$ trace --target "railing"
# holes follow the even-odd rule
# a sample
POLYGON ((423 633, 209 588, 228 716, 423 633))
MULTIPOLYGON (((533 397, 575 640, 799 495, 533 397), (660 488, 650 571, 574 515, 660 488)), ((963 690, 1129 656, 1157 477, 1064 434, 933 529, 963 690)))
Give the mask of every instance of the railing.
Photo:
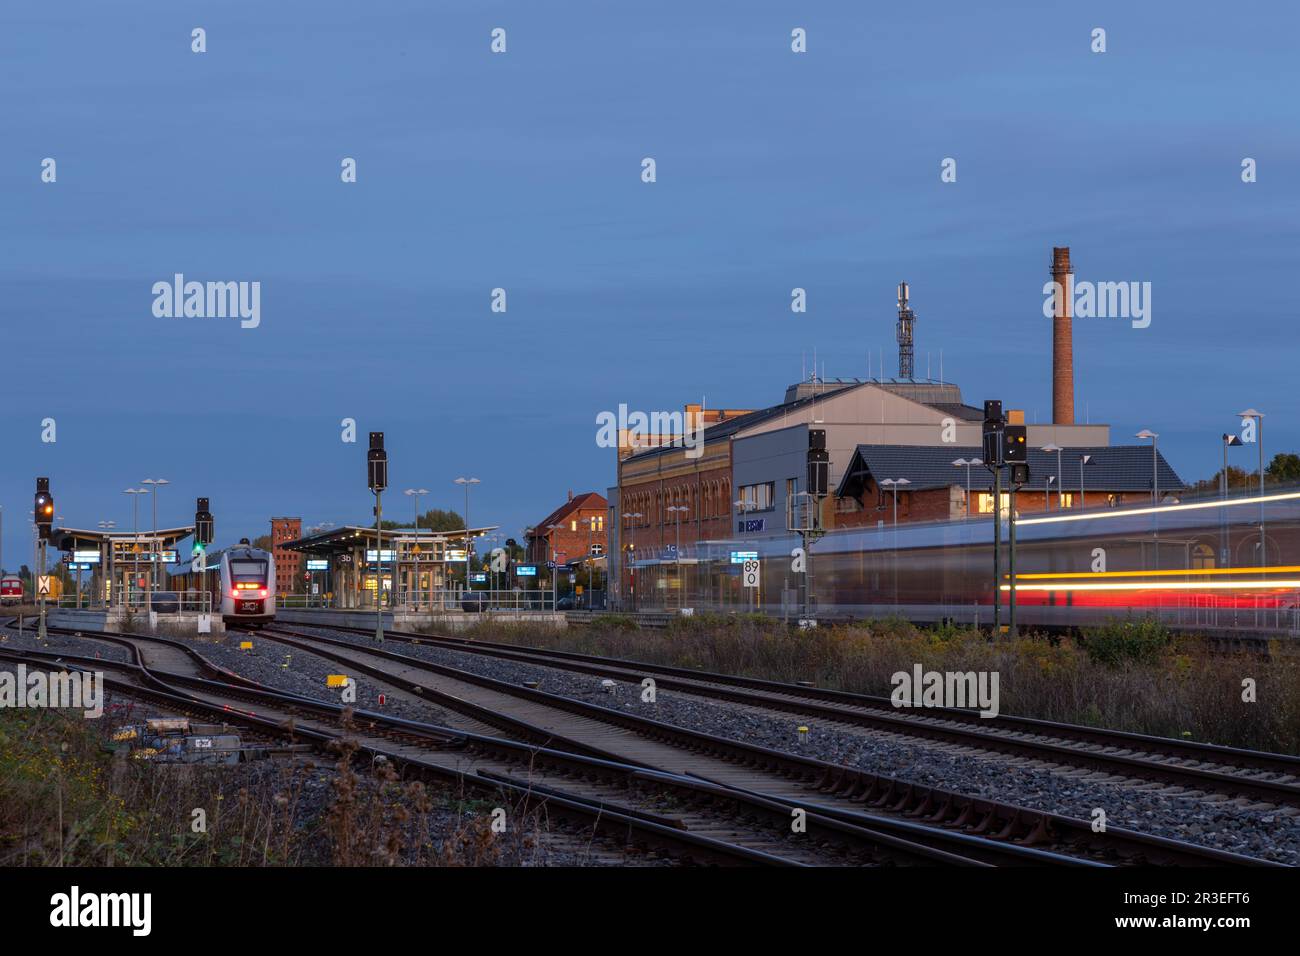
POLYGON ((117 592, 111 602, 106 602, 102 599, 93 599, 90 594, 65 593, 56 601, 47 602, 63 609, 104 610, 110 608, 126 608, 137 613, 152 610, 157 613, 212 613, 211 594, 202 590, 172 591, 152 591, 133 589, 129 592, 117 592))
MULTIPOLYGON (((515 590, 413 589, 402 589, 397 592, 385 592, 382 601, 383 609, 416 613, 478 612, 495 613, 550 612, 556 608, 553 593, 548 589, 515 590)), ((338 596, 291 594, 277 594, 276 608, 291 609, 344 608, 338 596)), ((361 603, 345 608, 349 610, 375 610, 375 595, 372 590, 361 594, 361 603)))

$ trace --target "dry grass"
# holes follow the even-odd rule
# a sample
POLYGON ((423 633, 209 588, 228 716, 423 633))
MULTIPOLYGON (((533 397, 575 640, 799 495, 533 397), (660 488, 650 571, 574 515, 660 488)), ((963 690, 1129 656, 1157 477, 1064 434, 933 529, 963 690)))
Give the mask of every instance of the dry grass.
POLYGON ((400 779, 392 767, 382 762, 362 767, 354 742, 340 743, 333 767, 265 760, 228 767, 155 764, 105 750, 110 720, 89 721, 59 710, 0 710, 0 866, 259 866, 348 865, 516 866, 545 862, 538 819, 508 806, 506 833, 491 832, 491 811, 499 803, 400 779), (206 832, 195 832, 193 810, 206 813, 206 832))
POLYGON ((1195 638, 1173 638, 1158 648, 1142 647, 1142 660, 1093 660, 1081 639, 1031 636, 993 641, 973 630, 953 628, 923 630, 896 619, 799 631, 761 617, 685 618, 664 629, 638 629, 612 615, 586 626, 563 628, 533 624, 481 624, 462 636, 589 653, 782 681, 811 680, 819 686, 884 697, 892 690, 891 675, 919 663, 926 670, 999 672, 1001 712, 1295 754, 1300 752, 1300 654, 1208 654, 1195 638), (1256 682, 1256 703, 1244 703, 1242 681, 1249 678, 1256 682))

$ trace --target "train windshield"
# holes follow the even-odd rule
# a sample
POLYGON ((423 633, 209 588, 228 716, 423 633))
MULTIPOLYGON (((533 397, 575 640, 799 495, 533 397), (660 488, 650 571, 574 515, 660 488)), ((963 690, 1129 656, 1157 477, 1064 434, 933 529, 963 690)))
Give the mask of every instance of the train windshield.
POLYGON ((248 560, 230 560, 230 573, 233 582, 255 583, 260 584, 265 583, 267 562, 263 560, 248 560))

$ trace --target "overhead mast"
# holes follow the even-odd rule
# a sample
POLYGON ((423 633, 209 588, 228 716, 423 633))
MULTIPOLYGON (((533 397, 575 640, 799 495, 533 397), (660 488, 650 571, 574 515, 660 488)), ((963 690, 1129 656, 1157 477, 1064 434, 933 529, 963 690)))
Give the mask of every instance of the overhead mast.
POLYGON ((898 284, 898 309, 897 338, 899 349, 899 379, 910 380, 914 378, 914 350, 913 329, 915 314, 908 306, 909 296, 909 287, 907 281, 898 284))

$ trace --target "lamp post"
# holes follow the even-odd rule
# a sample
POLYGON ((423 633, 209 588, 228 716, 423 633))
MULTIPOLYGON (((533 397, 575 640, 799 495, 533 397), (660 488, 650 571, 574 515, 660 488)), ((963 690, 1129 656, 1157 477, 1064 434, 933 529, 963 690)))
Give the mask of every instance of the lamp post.
POLYGON ((890 488, 893 495, 893 531, 894 545, 892 550, 893 556, 893 601, 896 612, 898 604, 898 560, 897 537, 897 511, 898 491, 899 487, 909 485, 910 481, 904 477, 897 479, 885 479, 879 482, 880 486, 890 488))
POLYGON ((1056 476, 1052 475, 1047 475, 1045 479, 1044 497, 1045 511, 1050 511, 1050 490, 1052 485, 1056 480, 1056 476))
POLYGON ((1235 434, 1223 433, 1222 438, 1222 452, 1223 464, 1220 476, 1220 487, 1221 497, 1227 499, 1229 486, 1228 479, 1228 468, 1227 451, 1229 447, 1241 446, 1244 442, 1235 434))
POLYGON ((910 480, 903 478, 897 479, 884 479, 878 483, 882 486, 890 488, 893 494, 893 525, 897 526, 897 515, 898 487, 910 484, 910 480))
POLYGON ((1135 437, 1145 439, 1150 439, 1152 443, 1152 456, 1153 466, 1152 489, 1152 500, 1153 504, 1158 504, 1159 500, 1158 481, 1158 467, 1157 446, 1158 434, 1148 429, 1144 429, 1136 434, 1135 437))
MULTIPOLYGON (((112 544, 108 533, 115 529, 117 522, 110 520, 102 520, 98 522, 98 526, 105 534, 105 543, 108 547, 101 550, 101 580, 112 581, 113 561, 112 544)), ((95 606, 95 601, 103 598, 103 588, 100 588, 100 598, 92 597, 88 603, 91 607, 95 606)), ((95 578, 92 574, 92 587, 95 578)))
POLYGON ((1260 504, 1259 509, 1260 544, 1260 567, 1266 566, 1267 555, 1265 548, 1265 530, 1263 497, 1264 493, 1264 452, 1262 436, 1262 424, 1263 414, 1252 407, 1237 414, 1243 419, 1254 419, 1256 423, 1256 432, 1255 439, 1258 447, 1260 504))
POLYGON ((687 506, 670 505, 666 510, 669 514, 674 514, 676 529, 675 559, 677 584, 679 596, 679 607, 684 607, 684 590, 682 586, 681 571, 680 542, 680 520, 681 514, 689 510, 687 506))
POLYGON ((170 483, 166 478, 153 479, 147 478, 142 480, 142 484, 151 486, 152 520, 153 527, 151 549, 151 563, 150 590, 147 596, 147 607, 152 612, 152 592, 158 588, 157 567, 161 559, 161 555, 157 537, 157 491, 161 486, 170 483))
POLYGON ((420 541, 419 524, 419 502, 421 497, 429 493, 428 489, 421 488, 417 489, 408 488, 403 493, 413 498, 414 509, 415 551, 414 570, 414 582, 416 586, 417 598, 415 605, 417 611, 419 608, 418 592, 420 577, 419 554, 420 541))
POLYGON ((138 516, 138 495, 149 493, 148 489, 142 488, 138 489, 128 488, 122 493, 132 495, 133 509, 133 531, 134 545, 132 567, 132 585, 127 587, 127 601, 129 606, 132 587, 137 584, 138 575, 139 553, 140 544, 139 539, 138 516))
POLYGON ((1084 485, 1084 466, 1091 463, 1093 456, 1088 454, 1082 454, 1080 460, 1080 510, 1083 510, 1086 504, 1084 485))
POLYGON ((636 591, 635 582, 635 521, 643 517, 642 513, 635 512, 624 515, 631 533, 629 548, 631 563, 629 570, 629 590, 632 600, 632 608, 635 612, 636 591))
POLYGON ((468 591, 471 565, 470 550, 469 492, 471 486, 481 482, 475 477, 458 477, 453 482, 463 486, 465 499, 464 519, 465 529, 465 586, 468 591))
POLYGON ((1042 447, 1042 452, 1050 453, 1056 452, 1058 465, 1056 479, 1056 484, 1058 492, 1058 511, 1063 507, 1063 488, 1062 465, 1061 455, 1062 451, 1062 447, 1053 443, 1047 445, 1042 447))
POLYGON ((968 460, 964 458, 958 458, 951 463, 957 467, 965 467, 966 471, 966 495, 965 502, 966 518, 969 519, 970 515, 971 489, 971 479, 970 470, 971 466, 978 466, 983 464, 982 460, 978 458, 973 458, 968 460))

